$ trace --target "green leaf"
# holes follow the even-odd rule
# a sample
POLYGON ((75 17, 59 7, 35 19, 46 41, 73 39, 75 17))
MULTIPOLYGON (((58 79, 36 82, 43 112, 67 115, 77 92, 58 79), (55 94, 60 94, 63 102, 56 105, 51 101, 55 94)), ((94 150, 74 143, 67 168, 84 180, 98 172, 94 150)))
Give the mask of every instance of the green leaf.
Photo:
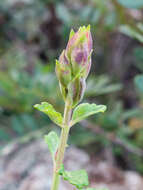
POLYGON ((57 112, 53 107, 52 105, 46 102, 41 102, 43 103, 34 105, 34 109, 35 108, 40 111, 43 112, 48 115, 51 120, 58 125, 62 127, 63 119, 61 113, 57 112))
POLYGON ((45 135, 44 139, 45 137, 45 141, 48 146, 48 147, 53 159, 54 162, 55 158, 55 154, 57 151, 59 143, 59 138, 57 134, 53 131, 52 131, 47 135, 45 135))
POLYGON ((66 180, 71 184, 75 186, 79 189, 83 188, 87 186, 88 186, 89 183, 88 178, 87 172, 84 170, 72 171, 68 172, 70 171, 65 171, 63 166, 59 173, 63 178, 65 180, 66 180))
POLYGON ((143 6, 143 1, 141 0, 117 0, 121 5, 127 8, 136 8, 134 9, 142 8, 143 6))
POLYGON ((97 96, 113 92, 117 91, 122 89, 122 85, 120 83, 112 84, 111 81, 112 81, 110 77, 106 75, 100 75, 102 76, 92 77, 91 77, 88 79, 86 92, 85 95, 86 97, 97 96))
POLYGON ((136 47, 133 52, 135 57, 138 62, 143 62, 143 47, 136 47))
MULTIPOLYGON (((142 33, 137 31, 137 30, 132 27, 128 25, 121 25, 119 28, 120 32, 121 32, 133 38, 134 38, 143 43, 143 37, 142 33)), ((137 28, 138 28, 142 31, 143 31, 141 25, 139 24, 138 23, 137 28)))
POLYGON ((104 105, 100 105, 85 103, 81 103, 83 104, 78 105, 75 109, 73 113, 71 124, 71 126, 80 121, 91 115, 101 112, 104 112, 106 110, 106 106, 104 105))
POLYGON ((138 90, 142 93, 143 93, 143 75, 137 75, 134 80, 134 82, 138 90))
POLYGON ((59 17, 61 21, 62 19, 63 23, 64 23, 68 25, 69 25, 70 22, 71 24, 72 17, 69 10, 68 10, 67 6, 66 6, 63 4, 58 4, 56 7, 56 12, 58 16, 58 19, 59 17))

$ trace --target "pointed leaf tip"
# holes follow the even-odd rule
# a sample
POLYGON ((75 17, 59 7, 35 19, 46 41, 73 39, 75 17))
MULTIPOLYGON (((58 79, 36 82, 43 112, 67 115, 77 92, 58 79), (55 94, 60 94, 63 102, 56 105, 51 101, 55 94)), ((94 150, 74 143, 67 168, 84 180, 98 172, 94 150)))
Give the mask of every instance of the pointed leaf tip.
POLYGON ((88 28, 86 29, 90 31, 90 27, 91 29, 90 24, 86 27, 88 28))
POLYGON ((71 39, 74 35, 75 33, 73 29, 72 28, 70 32, 69 39, 71 39))

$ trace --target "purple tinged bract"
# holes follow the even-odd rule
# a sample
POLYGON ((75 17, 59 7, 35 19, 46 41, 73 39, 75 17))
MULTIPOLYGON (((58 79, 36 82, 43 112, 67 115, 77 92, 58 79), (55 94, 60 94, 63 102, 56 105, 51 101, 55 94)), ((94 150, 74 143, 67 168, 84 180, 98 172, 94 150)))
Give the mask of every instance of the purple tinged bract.
POLYGON ((80 101, 83 96, 85 89, 86 83, 85 81, 89 73, 91 65, 92 44, 92 39, 90 30, 90 26, 87 27, 83 26, 82 28, 81 26, 77 32, 75 32, 71 30, 68 43, 66 48, 61 54, 59 58, 60 59, 56 61, 56 73, 59 80, 60 85, 62 94, 65 99, 67 98, 71 101, 74 106, 80 101))

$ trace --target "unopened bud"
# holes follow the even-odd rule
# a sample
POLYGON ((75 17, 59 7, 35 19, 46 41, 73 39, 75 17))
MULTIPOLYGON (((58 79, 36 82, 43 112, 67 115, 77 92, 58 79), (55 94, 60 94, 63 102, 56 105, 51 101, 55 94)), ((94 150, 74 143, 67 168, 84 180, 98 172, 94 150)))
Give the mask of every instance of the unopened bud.
POLYGON ((66 48, 62 53, 59 59, 60 60, 56 62, 56 70, 57 76, 59 80, 60 85, 62 94, 64 96, 65 100, 66 98, 71 99, 72 103, 73 107, 74 106, 80 101, 83 96, 85 89, 86 84, 85 80, 87 77, 89 73, 91 65, 92 44, 92 39, 90 31, 90 26, 87 27, 83 26, 82 28, 81 26, 77 32, 74 32, 72 29, 70 34, 68 43, 66 48))

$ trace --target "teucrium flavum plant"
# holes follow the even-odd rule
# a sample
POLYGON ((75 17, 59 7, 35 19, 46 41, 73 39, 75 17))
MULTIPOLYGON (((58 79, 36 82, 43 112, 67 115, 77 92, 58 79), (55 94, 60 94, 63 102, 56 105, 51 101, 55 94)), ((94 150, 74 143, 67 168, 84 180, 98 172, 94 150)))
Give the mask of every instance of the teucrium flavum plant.
POLYGON ((78 189, 83 190, 96 190, 91 188, 87 188, 88 184, 88 176, 85 170, 73 171, 65 171, 63 163, 64 155, 67 144, 68 137, 70 128, 75 124, 89 116, 100 112, 104 112, 106 110, 106 106, 86 103, 79 104, 79 103, 83 97, 85 91, 86 85, 86 79, 89 73, 91 65, 92 43, 92 39, 90 30, 90 26, 86 27, 84 26, 79 28, 78 32, 71 30, 68 43, 66 48, 61 54, 58 61, 56 59, 56 74, 59 82, 61 93, 65 102, 64 115, 56 111, 53 106, 46 102, 42 102, 41 104, 36 104, 34 107, 40 111, 41 111, 48 115, 52 121, 56 124, 61 127, 61 134, 60 139, 55 132, 51 132, 45 136, 45 140, 48 146, 50 152, 52 156, 54 166, 53 173, 53 180, 51 190, 58 190, 60 177, 61 176, 66 180, 73 185, 78 189))

